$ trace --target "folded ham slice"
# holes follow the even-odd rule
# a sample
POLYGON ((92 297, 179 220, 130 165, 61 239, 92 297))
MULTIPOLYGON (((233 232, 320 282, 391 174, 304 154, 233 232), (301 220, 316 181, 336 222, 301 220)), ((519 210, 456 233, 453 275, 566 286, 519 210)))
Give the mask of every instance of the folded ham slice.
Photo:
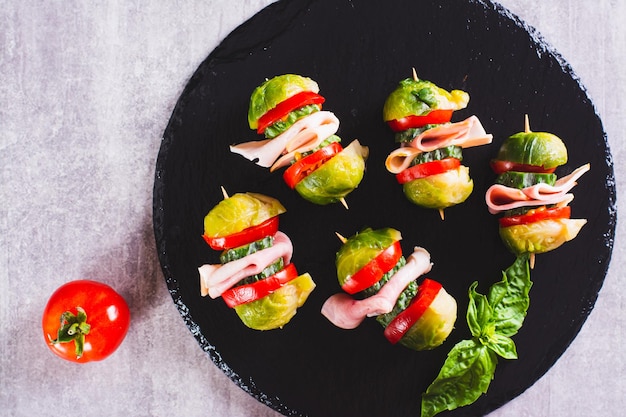
POLYGON ((492 142, 493 137, 491 134, 487 134, 485 130, 477 116, 473 115, 462 121, 448 124, 443 124, 425 131, 419 135, 411 142, 411 146, 423 152, 429 152, 443 147, 452 146, 459 146, 464 148, 488 144, 492 142))
POLYGON ((441 148, 449 146, 458 146, 465 148, 492 143, 493 135, 487 134, 478 117, 474 116, 470 117, 460 122, 444 124, 425 131, 416 137, 407 145, 405 145, 391 152, 388 156, 385 163, 389 172, 396 174, 410 167, 411 163, 416 156, 424 152, 429 152, 441 148))
POLYGON ((258 274, 270 265, 280 258, 282 258, 285 265, 289 264, 293 251, 292 243, 287 235, 282 232, 278 231, 274 237, 274 241, 273 246, 253 253, 240 259, 223 264, 206 264, 198 268, 200 276, 201 296, 209 295, 213 299, 219 297, 224 292, 232 287, 244 278, 258 274))
POLYGON ((518 189, 498 184, 492 185, 486 192, 485 198, 488 209, 491 214, 495 214, 516 208, 523 207, 550 205, 567 205, 574 197, 569 191, 576 185, 579 178, 590 169, 590 164, 585 164, 575 170, 570 174, 557 180, 554 186, 543 183, 538 184, 522 189, 518 189))
POLYGON ((338 327, 345 329, 355 329, 367 317, 371 317, 391 312, 398 298, 411 281, 431 270, 432 265, 428 251, 416 246, 413 253, 407 259, 406 264, 395 273, 377 294, 362 300, 356 300, 345 293, 337 293, 328 298, 322 306, 321 313, 331 322, 338 327))
POLYGON ((274 138, 257 141, 252 141, 230 146, 231 152, 238 154, 249 160, 254 161, 260 166, 274 170, 289 164, 296 152, 306 152, 313 149, 330 136, 337 132, 339 125, 339 121, 333 113, 328 111, 318 111, 302 118, 297 121, 284 132, 274 138))

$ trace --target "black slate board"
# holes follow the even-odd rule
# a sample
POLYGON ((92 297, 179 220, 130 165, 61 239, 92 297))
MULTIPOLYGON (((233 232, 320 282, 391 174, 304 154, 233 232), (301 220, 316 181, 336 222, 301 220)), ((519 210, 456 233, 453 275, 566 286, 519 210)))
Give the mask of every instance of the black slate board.
POLYGON ((489 392, 472 405, 448 413, 455 416, 479 416, 490 412, 523 392, 549 369, 570 344, 591 311, 606 274, 612 251, 616 217, 613 165, 602 124, 586 92, 567 63, 530 28, 501 7, 487 1, 440 0, 414 1, 291 0, 274 3, 237 28, 210 54, 187 83, 165 131, 157 163, 154 188, 154 227, 160 263, 171 295, 189 329, 212 360, 241 388, 284 415, 333 416, 419 416, 420 396, 438 372, 451 346, 470 335, 464 318, 469 284, 478 279, 483 293, 514 260, 499 241, 496 218, 487 212, 483 195, 495 178, 487 165, 506 136, 522 130, 524 113, 529 115, 533 130, 555 132, 569 148, 569 162, 556 172, 561 176, 589 161, 591 169, 573 190, 572 217, 589 219, 577 239, 548 254, 538 256, 532 277, 531 306, 523 328, 514 338, 520 359, 500 362, 489 392), (440 281, 459 303, 459 318, 454 332, 442 347, 430 352, 415 352, 387 343, 374 319, 349 332, 337 329, 318 313, 325 299, 339 290, 334 269, 334 255, 339 246, 335 231, 348 236, 364 227, 395 227, 402 232, 405 253, 417 244, 428 249, 435 265, 429 276, 440 281), (203 217, 221 198, 220 185, 231 193, 253 191, 277 197, 287 208, 279 228, 292 238, 295 250, 293 260, 300 272, 309 271, 318 285, 306 304, 284 329, 267 332, 250 331, 222 301, 199 297, 198 265, 218 262, 218 255, 202 241, 203 217), (363 184, 347 198, 350 211, 339 205, 318 207, 305 201, 283 183, 280 172, 272 174, 228 151, 228 144, 260 138, 246 125, 249 93, 266 78, 284 73, 297 73, 316 79, 326 100, 324 108, 334 112, 341 122, 339 133, 346 143, 357 137, 371 152, 363 184), (382 103, 399 80, 410 76, 412 66, 423 77, 447 89, 464 89, 471 97, 468 108, 455 114, 456 121, 475 113, 494 138, 494 144, 466 150, 463 157, 475 184, 474 194, 463 205, 447 209, 444 223, 436 212, 408 204, 395 180, 384 168, 384 157, 394 148, 393 137, 381 119, 382 103))

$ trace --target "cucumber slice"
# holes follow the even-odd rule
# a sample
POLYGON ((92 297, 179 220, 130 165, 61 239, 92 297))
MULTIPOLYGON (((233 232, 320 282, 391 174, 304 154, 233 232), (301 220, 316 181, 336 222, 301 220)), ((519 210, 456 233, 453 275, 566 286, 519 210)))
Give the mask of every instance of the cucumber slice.
POLYGON ((556 174, 548 173, 533 173, 513 171, 508 171, 498 176, 495 183, 511 187, 520 189, 532 186, 536 184, 543 183, 550 185, 555 185, 557 178, 556 174))

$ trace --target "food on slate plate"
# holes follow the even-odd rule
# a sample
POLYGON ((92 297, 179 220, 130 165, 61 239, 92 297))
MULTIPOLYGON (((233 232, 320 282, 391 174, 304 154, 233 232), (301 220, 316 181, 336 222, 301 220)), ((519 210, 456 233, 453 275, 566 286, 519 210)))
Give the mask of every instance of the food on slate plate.
POLYGON ((418 79, 414 70, 413 77, 402 80, 386 99, 383 109, 383 119, 395 133, 395 140, 401 145, 387 156, 385 163, 387 170, 395 175, 409 201, 425 208, 438 209, 443 220, 443 209, 464 202, 473 191, 473 182, 469 175, 469 168, 461 164, 463 148, 489 144, 492 140, 492 134, 487 134, 476 115, 459 122, 450 122, 454 111, 465 108, 469 101, 469 96, 466 92, 459 90, 446 91, 429 81, 418 79))
POLYGON ((532 284, 530 277, 528 254, 517 256, 515 262, 502 274, 502 279, 491 286, 485 296, 477 292, 478 282, 474 282, 469 289, 469 302, 466 317, 472 338, 459 342, 451 349, 438 375, 422 396, 421 417, 431 417, 445 410, 451 410, 471 404, 487 391, 494 376, 499 357, 510 360, 517 359, 517 348, 512 338, 521 328, 530 305, 529 295, 532 284))
POLYGON ((402 249, 400 245, 401 233, 393 228, 386 228, 375 230, 367 228, 345 240, 336 256, 337 275, 341 288, 346 292, 333 295, 326 300, 322 307, 322 314, 339 328, 350 329, 357 328, 366 317, 374 317, 384 328, 384 335, 393 344, 399 343, 413 350, 429 350, 441 345, 452 331, 456 318, 456 302, 437 281, 425 278, 418 285, 417 278, 431 270, 430 254, 423 248, 415 247, 413 253, 406 258, 402 254, 402 249))
POLYGON ((278 230, 279 216, 287 210, 277 199, 257 193, 238 193, 223 200, 210 210, 204 219, 204 239, 212 249, 222 251, 219 265, 204 264, 199 268, 202 297, 208 295, 212 298, 221 297, 229 307, 233 308, 246 326, 258 330, 267 330, 284 327, 296 313, 297 309, 303 305, 316 285, 308 272, 300 276, 291 260, 293 249, 289 236, 278 230))
POLYGON ((341 138, 336 135, 339 127, 339 120, 331 111, 322 111, 322 104, 326 99, 319 94, 318 84, 309 78, 293 74, 283 74, 265 81, 253 91, 250 100, 248 119, 250 128, 265 136, 264 140, 247 142, 231 146, 231 151, 273 171, 287 166, 283 174, 284 180, 289 187, 296 190, 302 197, 311 202, 322 205, 339 202, 346 205, 345 197, 357 187, 363 179, 368 149, 356 139, 344 148, 341 144, 341 138))
POLYGON ((62 285, 53 293, 48 301, 43 313, 42 324, 44 336, 51 351, 60 357, 69 361, 81 363, 102 360, 111 355, 120 345, 126 336, 130 323, 130 310, 123 297, 107 284, 90 280, 75 280, 62 285))
POLYGON ((566 147, 562 140, 554 134, 543 132, 531 132, 526 120, 526 129, 509 137, 502 145, 497 156, 491 163, 493 170, 498 176, 495 184, 488 189, 485 196, 488 209, 492 214, 502 214, 499 220, 499 233, 504 243, 510 251, 517 255, 525 253, 531 254, 531 267, 534 261, 534 254, 548 252, 575 238, 586 223, 586 219, 570 219, 571 208, 568 204, 575 198, 569 191, 576 185, 579 178, 590 169, 590 164, 585 164, 559 180, 554 172, 557 167, 565 164, 568 159, 566 147))

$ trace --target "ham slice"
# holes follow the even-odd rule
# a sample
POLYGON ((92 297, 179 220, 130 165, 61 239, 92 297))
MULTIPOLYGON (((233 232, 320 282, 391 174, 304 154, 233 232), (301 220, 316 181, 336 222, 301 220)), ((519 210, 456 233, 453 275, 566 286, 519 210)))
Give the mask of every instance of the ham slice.
POLYGON ((464 148, 488 144, 492 142, 493 137, 491 134, 487 134, 485 130, 477 116, 473 115, 460 122, 445 124, 427 130, 419 135, 412 141, 410 146, 418 149, 423 152, 429 152, 443 147, 452 146, 459 146, 464 148))
POLYGON ((419 135, 408 145, 403 146, 391 152, 387 158, 385 164, 389 172, 396 174, 410 167, 414 158, 421 153, 428 152, 441 148, 449 146, 458 146, 465 148, 492 143, 493 135, 487 134, 479 119, 475 116, 471 116, 460 122, 444 124, 425 131, 419 135))
POLYGON ((289 264, 293 251, 292 243, 287 235, 279 231, 275 234, 273 246, 256 252, 234 261, 223 264, 214 265, 210 264, 203 265, 199 268, 201 291, 202 296, 208 295, 213 299, 219 297, 224 292, 246 277, 258 274, 270 265, 280 258, 282 258, 285 265, 289 264))
POLYGON ((362 300, 356 300, 344 293, 340 293, 333 295, 326 300, 322 307, 321 312, 328 320, 338 327, 345 329, 355 329, 367 317, 371 317, 391 312, 398 298, 411 281, 431 270, 430 254, 424 248, 416 247, 413 253, 408 257, 406 265, 399 269, 381 289, 377 294, 362 300))
POLYGON ((590 169, 590 164, 585 164, 575 170, 570 174, 557 180, 554 186, 543 183, 538 184, 522 189, 518 189, 498 184, 492 185, 486 192, 485 198, 488 209, 491 214, 494 214, 515 208, 546 205, 566 205, 573 200, 574 196, 569 191, 576 185, 579 178, 590 169))
POLYGON ((284 132, 273 139, 268 139, 257 141, 252 141, 230 146, 231 152, 238 154, 249 160, 254 161, 262 167, 276 169, 289 164, 296 152, 305 152, 313 149, 327 138, 337 132, 339 125, 339 121, 333 113, 328 111, 318 111, 302 118, 297 121, 284 132), (282 154, 287 154, 280 159, 280 164, 277 160, 282 154))

